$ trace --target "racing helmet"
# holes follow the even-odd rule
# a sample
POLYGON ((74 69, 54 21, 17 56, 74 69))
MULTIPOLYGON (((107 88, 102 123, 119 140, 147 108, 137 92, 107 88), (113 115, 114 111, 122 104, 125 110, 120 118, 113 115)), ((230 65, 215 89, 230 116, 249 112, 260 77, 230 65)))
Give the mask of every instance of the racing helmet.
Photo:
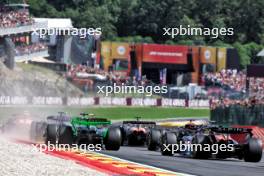
POLYGON ((196 129, 196 126, 194 122, 193 124, 193 120, 190 120, 190 122, 186 124, 185 123, 185 128, 188 129, 196 129))

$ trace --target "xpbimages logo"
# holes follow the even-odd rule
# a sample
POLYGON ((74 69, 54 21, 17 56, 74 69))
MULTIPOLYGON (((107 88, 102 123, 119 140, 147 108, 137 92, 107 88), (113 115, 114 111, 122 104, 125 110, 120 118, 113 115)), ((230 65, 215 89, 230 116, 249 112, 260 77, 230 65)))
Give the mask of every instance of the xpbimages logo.
POLYGON ((152 93, 159 94, 164 94, 168 93, 168 86, 128 86, 123 83, 120 85, 116 85, 118 84, 114 83, 113 86, 97 86, 97 93, 99 94, 103 94, 106 96, 108 96, 112 94, 120 94, 118 93, 125 94, 146 94, 146 96, 151 96, 154 94, 152 93))
POLYGON ((180 27, 170 28, 163 28, 164 32, 163 35, 165 36, 169 36, 172 38, 174 38, 178 36, 210 36, 213 38, 217 38, 220 36, 230 36, 234 35, 234 29, 232 28, 211 28, 213 29, 207 28, 192 27, 189 25, 186 26, 188 27, 184 27, 183 25, 178 26, 180 27))
POLYGON ((165 153, 167 151, 172 153, 173 154, 180 152, 210 152, 213 154, 218 154, 220 150, 220 152, 229 152, 234 151, 234 144, 211 144, 213 145, 207 144, 193 144, 189 141, 185 143, 184 144, 181 140, 179 144, 163 144, 162 149, 165 153))
POLYGON ((89 151, 94 152, 94 151, 98 152, 102 150, 102 144, 79 144, 81 145, 75 144, 71 144, 73 145, 67 144, 59 144, 57 141, 56 144, 50 143, 50 141, 49 140, 47 144, 37 144, 39 145, 32 144, 32 151, 40 152, 49 151, 47 152, 60 151, 74 151, 79 150, 85 152, 85 151, 89 151))
POLYGON ((86 38, 87 36, 94 35, 98 35, 98 36, 102 35, 102 29, 100 28, 79 28, 81 29, 75 28, 65 28, 61 29, 57 28, 38 28, 33 31, 33 34, 37 35, 41 38, 46 38, 44 37, 53 35, 62 36, 67 35, 76 36, 80 36, 80 38, 86 38))

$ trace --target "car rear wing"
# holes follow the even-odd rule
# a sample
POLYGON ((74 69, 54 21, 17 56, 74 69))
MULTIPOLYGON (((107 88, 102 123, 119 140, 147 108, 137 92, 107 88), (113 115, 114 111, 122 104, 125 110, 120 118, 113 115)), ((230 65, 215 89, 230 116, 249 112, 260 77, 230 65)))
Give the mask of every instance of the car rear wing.
POLYGON ((54 121, 67 122, 71 120, 71 117, 64 115, 62 116, 48 116, 47 119, 49 121, 54 121))
POLYGON ((110 125, 112 124, 110 120, 102 118, 87 118, 79 117, 75 117, 74 119, 73 117, 71 121, 72 125, 83 125, 88 126, 93 125, 91 126, 104 125, 110 125))
POLYGON ((213 132, 219 133, 230 134, 251 134, 252 136, 252 129, 240 128, 227 127, 223 127, 219 126, 220 127, 210 127, 210 130, 213 132))
POLYGON ((169 127, 184 127, 186 125, 191 123, 195 125, 196 126, 206 126, 210 124, 210 121, 209 121, 205 119, 189 119, 183 120, 185 119, 182 119, 178 120, 174 120, 166 121, 158 122, 159 127, 160 126, 169 127))
POLYGON ((156 122, 150 121, 123 121, 123 124, 138 124, 151 125, 156 125, 156 122))

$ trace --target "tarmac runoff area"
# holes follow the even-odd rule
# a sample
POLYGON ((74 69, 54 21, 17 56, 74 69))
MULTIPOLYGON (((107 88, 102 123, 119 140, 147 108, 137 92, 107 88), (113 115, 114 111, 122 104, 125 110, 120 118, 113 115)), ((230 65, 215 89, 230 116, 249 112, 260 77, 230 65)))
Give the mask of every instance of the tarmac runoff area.
POLYGON ((159 151, 148 151, 146 147, 134 147, 122 146, 119 151, 102 151, 101 153, 124 159, 130 161, 147 165, 171 171, 194 175, 203 176, 250 176, 248 175, 255 176, 264 176, 264 153, 261 161, 257 163, 244 162, 243 160, 233 159, 218 160, 216 159, 203 160, 188 158, 182 156, 176 155, 171 157, 169 156, 162 156, 159 151))
POLYGON ((0 175, 7 176, 67 176, 106 176, 106 174, 101 173, 97 171, 84 166, 78 164, 73 161, 69 160, 62 159, 33 150, 33 147, 27 144, 19 144, 12 142, 4 137, 0 136, 0 175))

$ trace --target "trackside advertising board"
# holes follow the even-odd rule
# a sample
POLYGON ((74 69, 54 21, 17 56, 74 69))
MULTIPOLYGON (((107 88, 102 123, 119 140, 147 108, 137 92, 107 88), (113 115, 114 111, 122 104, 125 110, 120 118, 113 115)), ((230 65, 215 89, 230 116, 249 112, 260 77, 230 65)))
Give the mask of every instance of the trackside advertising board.
POLYGON ((216 48, 212 47, 201 47, 201 58, 200 62, 204 64, 216 64, 216 48))
POLYGON ((149 44, 143 44, 142 47, 142 61, 145 62, 157 63, 174 64, 187 64, 187 56, 188 48, 187 46, 169 45, 149 44))
POLYGON ((192 83, 198 83, 199 81, 199 47, 192 47, 192 60, 194 71, 193 73, 192 71, 192 83))
POLYGON ((111 45, 111 57, 114 58, 122 59, 126 59, 130 57, 130 50, 129 43, 122 43, 116 42, 112 42, 111 45))
POLYGON ((227 52, 226 48, 217 48, 217 70, 219 73, 222 69, 226 69, 227 56, 227 52))

